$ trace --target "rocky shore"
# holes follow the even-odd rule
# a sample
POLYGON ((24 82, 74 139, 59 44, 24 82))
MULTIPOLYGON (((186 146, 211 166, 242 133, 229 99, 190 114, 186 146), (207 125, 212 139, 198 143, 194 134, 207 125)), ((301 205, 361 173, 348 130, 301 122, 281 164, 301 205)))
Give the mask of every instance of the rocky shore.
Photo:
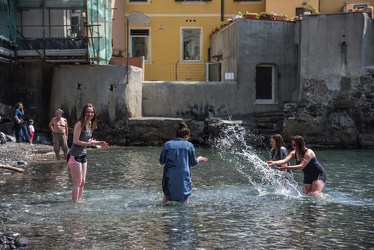
MULTIPOLYGON (((33 157, 53 151, 52 147, 51 145, 35 144, 31 145, 28 143, 17 143, 8 140, 5 144, 0 144, 0 165, 13 167, 25 170, 31 165, 33 161, 33 157)), ((26 249, 30 241, 25 237, 20 235, 16 232, 13 232, 12 229, 4 228, 0 227, 0 250, 7 249, 26 249)), ((9 169, 0 169, 0 174, 5 171, 20 174, 24 173, 16 173, 19 172, 9 169)), ((0 225, 4 224, 0 216, 0 225)))
POLYGON ((51 145, 35 144, 31 145, 28 143, 16 143, 12 141, 8 142, 0 145, 0 165, 5 165, 17 167, 22 167, 26 166, 31 162, 33 157, 39 154, 44 154, 48 152, 52 152, 53 150, 51 145))
POLYGON ((22 236, 19 235, 19 234, 8 231, 5 232, 1 233, 0 234, 0 248, 1 250, 16 249, 27 249, 28 244, 29 246, 29 241, 26 237, 22 236))

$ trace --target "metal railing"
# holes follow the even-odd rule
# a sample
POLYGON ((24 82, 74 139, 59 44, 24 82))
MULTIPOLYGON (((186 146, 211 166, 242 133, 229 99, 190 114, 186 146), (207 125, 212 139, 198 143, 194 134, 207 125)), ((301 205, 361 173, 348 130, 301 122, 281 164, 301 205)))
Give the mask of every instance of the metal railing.
POLYGON ((145 64, 145 80, 148 81, 215 81, 220 80, 218 76, 216 76, 220 74, 220 67, 215 63, 203 63, 205 62, 197 63, 189 63, 172 62, 168 63, 157 63, 145 64))
POLYGON ((21 38, 31 39, 42 38, 74 38, 80 35, 84 34, 84 32, 83 27, 79 27, 77 24, 76 26, 70 25, 49 25, 45 26, 39 25, 24 25, 20 26, 17 26, 17 29, 20 35, 21 33, 23 37, 18 36, 21 38), (77 32, 72 32, 72 30, 81 30, 77 32))

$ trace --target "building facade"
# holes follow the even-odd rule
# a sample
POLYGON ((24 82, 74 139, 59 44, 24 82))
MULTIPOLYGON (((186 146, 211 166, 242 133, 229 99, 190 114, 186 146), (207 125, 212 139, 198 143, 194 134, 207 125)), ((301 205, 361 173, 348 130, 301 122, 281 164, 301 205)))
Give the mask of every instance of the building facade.
MULTIPOLYGON (((126 51, 122 52, 122 56, 138 57, 145 56, 145 80, 152 81, 166 80, 171 81, 205 81, 210 79, 209 71, 221 66, 211 53, 210 48, 210 37, 212 33, 230 20, 237 18, 238 13, 250 12, 259 14, 263 12, 287 15, 288 20, 292 20, 297 16, 303 14, 305 5, 311 5, 322 14, 347 12, 351 9, 345 7, 345 1, 336 0, 332 1, 328 0, 289 0, 283 1, 273 0, 173 0, 153 1, 149 0, 125 0, 125 12, 127 27, 124 33, 127 44, 126 51)), ((349 2, 356 3, 354 11, 363 6, 370 6, 374 5, 374 0, 370 0, 364 3, 356 0, 349 2)))

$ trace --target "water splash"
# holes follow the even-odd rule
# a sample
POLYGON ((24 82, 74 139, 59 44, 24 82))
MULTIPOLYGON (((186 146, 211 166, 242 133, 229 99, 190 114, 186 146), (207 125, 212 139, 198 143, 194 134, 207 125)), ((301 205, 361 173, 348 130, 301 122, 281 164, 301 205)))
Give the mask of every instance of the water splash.
POLYGON ((263 141, 263 136, 248 132, 246 128, 237 123, 228 123, 223 126, 218 136, 209 140, 209 143, 212 148, 216 149, 219 156, 225 161, 230 162, 240 174, 248 179, 249 183, 253 185, 258 191, 259 195, 278 194, 288 196, 302 196, 302 189, 293 178, 292 175, 286 172, 273 169, 267 166, 265 159, 261 158, 254 147, 251 142, 257 146, 259 141, 263 141))

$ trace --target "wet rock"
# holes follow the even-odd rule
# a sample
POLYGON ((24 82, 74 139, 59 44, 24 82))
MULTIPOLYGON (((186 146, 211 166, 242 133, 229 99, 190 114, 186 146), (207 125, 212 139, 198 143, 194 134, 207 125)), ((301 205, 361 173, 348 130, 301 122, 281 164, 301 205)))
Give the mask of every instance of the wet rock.
POLYGON ((27 238, 16 233, 11 233, 13 232, 5 231, 7 232, 0 233, 0 250, 17 249, 23 249, 29 245, 29 241, 27 238))
POLYGON ((18 247, 24 247, 28 245, 29 244, 29 240, 26 237, 22 236, 18 236, 15 240, 15 246, 18 247))

